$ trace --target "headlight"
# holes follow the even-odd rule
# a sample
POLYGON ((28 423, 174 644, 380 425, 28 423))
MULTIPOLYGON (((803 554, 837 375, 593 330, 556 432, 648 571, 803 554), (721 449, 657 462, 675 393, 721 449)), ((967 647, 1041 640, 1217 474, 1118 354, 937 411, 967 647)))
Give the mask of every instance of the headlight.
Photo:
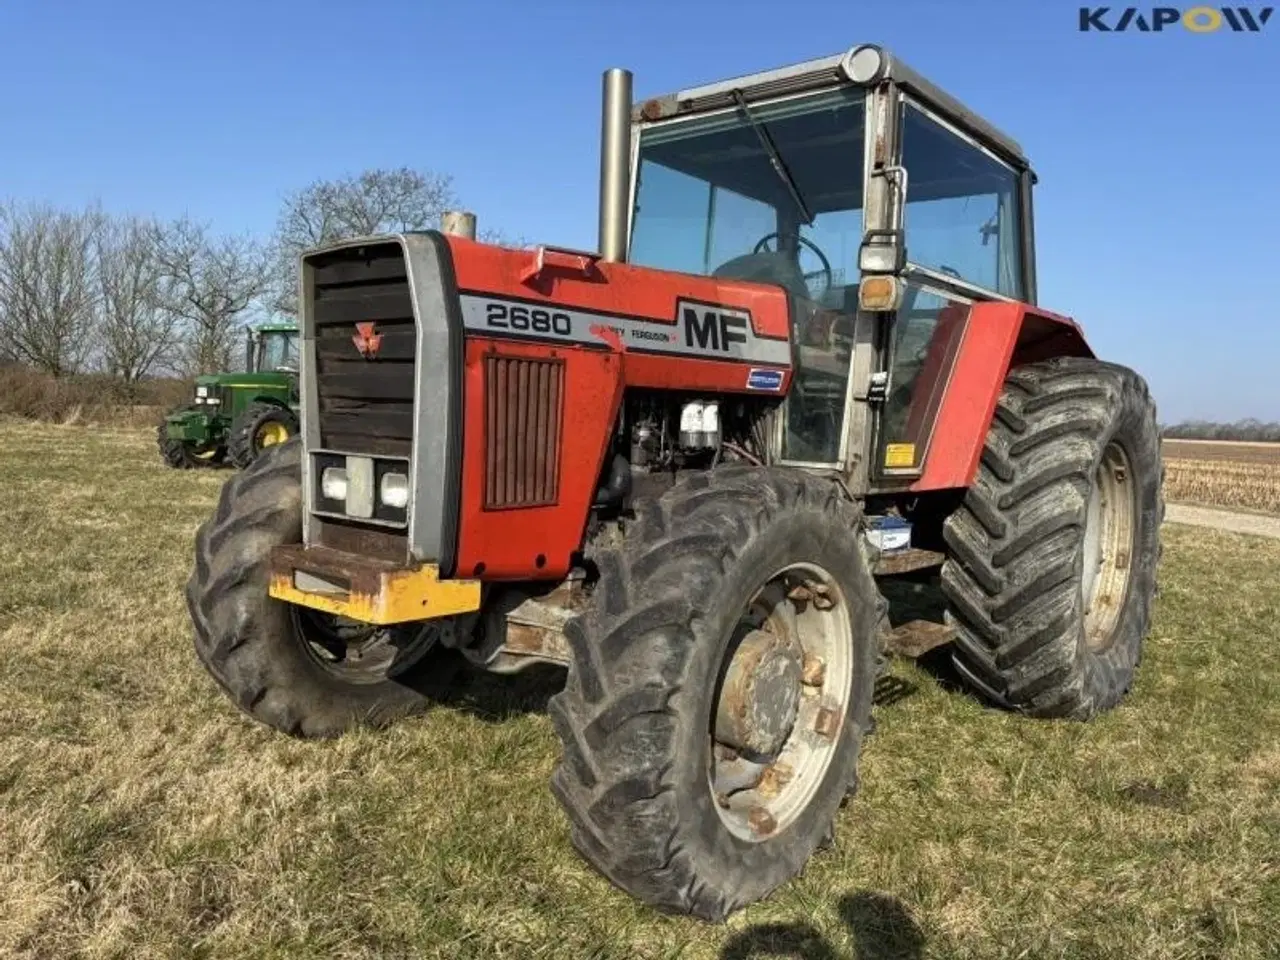
POLYGON ((380 500, 383 505, 399 509, 403 509, 407 507, 409 495, 408 479, 405 474, 395 473, 387 473, 382 476, 380 486, 380 500))
POLYGON ((321 478, 321 490, 324 497, 338 501, 345 501, 347 494, 347 476, 345 468, 330 467, 324 469, 321 478))

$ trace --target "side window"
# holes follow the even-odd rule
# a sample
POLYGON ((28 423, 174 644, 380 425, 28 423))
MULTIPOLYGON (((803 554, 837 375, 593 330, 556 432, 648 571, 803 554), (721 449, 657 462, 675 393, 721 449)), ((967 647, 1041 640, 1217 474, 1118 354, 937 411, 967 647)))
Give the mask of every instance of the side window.
POLYGON ((635 223, 631 243, 631 260, 657 269, 699 273, 705 257, 706 212, 712 186, 706 181, 647 159, 641 163, 638 173, 635 223))
POLYGON ((1015 171, 955 134, 909 103, 903 118, 903 163, 909 176, 905 223, 908 258, 915 265, 958 277, 977 286, 1017 299, 1023 298, 1018 177, 1015 171))

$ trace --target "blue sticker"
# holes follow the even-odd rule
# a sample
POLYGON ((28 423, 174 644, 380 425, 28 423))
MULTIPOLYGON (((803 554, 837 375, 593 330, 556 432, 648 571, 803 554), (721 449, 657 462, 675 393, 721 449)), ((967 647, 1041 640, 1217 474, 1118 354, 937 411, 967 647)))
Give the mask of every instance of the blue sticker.
POLYGON ((752 390, 769 391, 775 392, 780 390, 784 379, 783 371, 753 368, 748 372, 747 388, 752 390))

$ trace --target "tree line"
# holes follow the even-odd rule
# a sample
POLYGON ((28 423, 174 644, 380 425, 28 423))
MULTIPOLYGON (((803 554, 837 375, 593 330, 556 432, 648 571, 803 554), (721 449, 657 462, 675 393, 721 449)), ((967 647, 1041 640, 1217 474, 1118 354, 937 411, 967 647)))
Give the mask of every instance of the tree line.
MULTIPOLYGON (((59 209, 43 203, 0 203, 0 363, 16 364, 56 378, 88 373, 104 374, 128 384, 159 376, 187 377, 233 368, 240 355, 244 324, 273 317, 293 318, 296 308, 297 255, 306 248, 354 236, 436 227, 443 212, 458 205, 450 176, 407 168, 373 169, 337 179, 316 181, 284 197, 272 236, 230 235, 186 216, 171 220, 106 214, 97 204, 78 210, 59 209)), ((499 232, 483 231, 480 239, 507 243, 499 232)))
POLYGON ((1280 442, 1280 422, 1264 422, 1257 419, 1249 418, 1228 423, 1193 420, 1163 427, 1162 436, 1167 439, 1208 440, 1258 442, 1280 442))

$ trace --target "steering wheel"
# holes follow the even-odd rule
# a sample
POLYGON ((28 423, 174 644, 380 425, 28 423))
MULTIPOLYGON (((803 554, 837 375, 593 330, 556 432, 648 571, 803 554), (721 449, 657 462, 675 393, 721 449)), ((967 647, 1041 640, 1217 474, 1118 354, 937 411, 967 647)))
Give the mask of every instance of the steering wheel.
MULTIPOLYGON (((825 282, 821 290, 823 294, 834 285, 834 276, 829 260, 821 250, 811 241, 797 234, 796 239, 801 246, 805 246, 817 256, 822 264, 822 269, 802 274, 806 284, 812 277, 825 276, 825 282)), ((775 231, 764 236, 754 246, 752 253, 775 252, 768 249, 768 245, 771 240, 780 239, 780 233, 775 231)))

